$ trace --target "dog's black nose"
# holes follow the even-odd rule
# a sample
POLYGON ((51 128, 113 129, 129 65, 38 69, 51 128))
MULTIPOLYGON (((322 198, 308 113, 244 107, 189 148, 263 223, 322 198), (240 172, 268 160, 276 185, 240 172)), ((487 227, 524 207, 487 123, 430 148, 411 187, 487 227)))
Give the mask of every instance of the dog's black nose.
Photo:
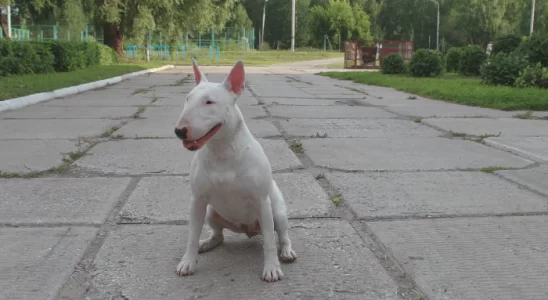
POLYGON ((181 128, 183 129, 175 128, 175 131, 174 131, 177 137, 182 140, 187 138, 187 128, 185 127, 181 128))

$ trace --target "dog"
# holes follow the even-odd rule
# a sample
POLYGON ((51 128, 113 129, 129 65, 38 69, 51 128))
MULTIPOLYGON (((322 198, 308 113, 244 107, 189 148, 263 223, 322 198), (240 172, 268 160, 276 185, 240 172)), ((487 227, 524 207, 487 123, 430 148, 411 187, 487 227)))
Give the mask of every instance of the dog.
POLYGON ((276 282, 284 277, 279 261, 293 262, 297 257, 288 234, 287 208, 282 194, 272 176, 271 165, 262 147, 249 130, 236 101, 244 90, 245 73, 243 61, 237 62, 222 83, 209 82, 193 58, 192 61, 195 78, 195 86, 187 96, 184 108, 175 128, 175 135, 179 138, 186 149, 196 152, 191 163, 190 177, 191 193, 188 236, 186 251, 176 269, 176 273, 181 277, 195 273, 198 253, 209 251, 224 242, 223 229, 227 229, 237 233, 245 233, 249 238, 262 233, 263 240, 264 264, 261 279, 267 282, 276 282), (205 219, 213 231, 207 239, 198 241, 205 219), (279 259, 274 231, 278 234, 280 250, 279 259))

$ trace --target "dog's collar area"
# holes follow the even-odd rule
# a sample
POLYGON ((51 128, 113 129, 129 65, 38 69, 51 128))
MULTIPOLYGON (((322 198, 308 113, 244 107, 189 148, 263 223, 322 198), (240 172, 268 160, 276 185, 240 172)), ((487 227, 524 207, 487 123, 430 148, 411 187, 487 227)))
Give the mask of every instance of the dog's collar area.
POLYGON ((212 137, 219 131, 222 126, 222 123, 220 123, 216 125, 203 136, 200 138, 196 140, 191 140, 193 141, 183 139, 182 141, 184 147, 191 151, 195 151, 203 147, 208 140, 212 137))

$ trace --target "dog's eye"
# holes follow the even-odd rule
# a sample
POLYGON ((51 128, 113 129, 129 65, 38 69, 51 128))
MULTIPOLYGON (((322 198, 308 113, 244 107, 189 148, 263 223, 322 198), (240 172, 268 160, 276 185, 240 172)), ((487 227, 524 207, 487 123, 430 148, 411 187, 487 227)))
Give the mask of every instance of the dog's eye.
POLYGON ((205 103, 208 105, 215 103, 209 100, 205 103))

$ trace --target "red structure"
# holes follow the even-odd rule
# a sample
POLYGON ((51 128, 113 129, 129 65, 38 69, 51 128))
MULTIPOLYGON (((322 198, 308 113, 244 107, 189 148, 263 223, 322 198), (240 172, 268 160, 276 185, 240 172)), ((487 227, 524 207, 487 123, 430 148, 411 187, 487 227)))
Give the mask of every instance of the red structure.
POLYGON ((380 68, 384 57, 385 57, 392 53, 400 53, 406 61, 410 60, 412 54, 414 50, 414 41, 396 40, 382 40, 378 41, 368 40, 349 40, 344 42, 344 68, 361 69, 375 69, 380 68))

